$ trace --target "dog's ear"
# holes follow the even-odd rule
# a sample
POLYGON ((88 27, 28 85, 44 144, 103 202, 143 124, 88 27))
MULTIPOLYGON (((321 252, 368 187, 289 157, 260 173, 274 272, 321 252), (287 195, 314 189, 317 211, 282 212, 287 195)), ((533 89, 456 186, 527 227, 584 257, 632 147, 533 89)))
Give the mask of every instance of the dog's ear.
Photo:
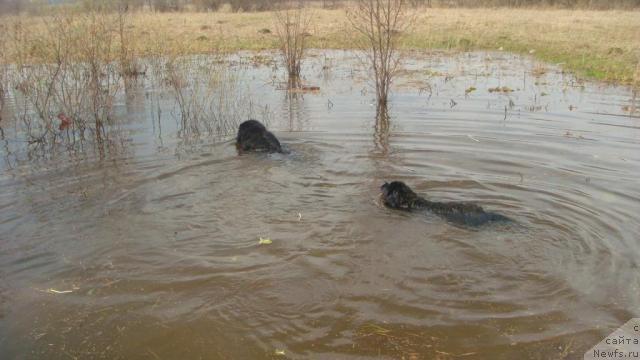
POLYGON ((384 182, 384 184, 379 188, 384 189, 389 186, 388 182, 384 182))

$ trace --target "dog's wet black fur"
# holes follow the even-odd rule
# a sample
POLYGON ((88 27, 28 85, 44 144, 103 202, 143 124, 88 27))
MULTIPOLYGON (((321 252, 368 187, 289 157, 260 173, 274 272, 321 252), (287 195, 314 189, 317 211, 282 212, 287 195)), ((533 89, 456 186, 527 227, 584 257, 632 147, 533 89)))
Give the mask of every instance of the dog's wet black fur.
POLYGON ((489 222, 510 221, 510 219, 497 213, 487 212, 481 207, 473 203, 455 202, 433 202, 425 199, 419 196, 410 188, 405 183, 398 181, 394 181, 390 183, 386 183, 381 186, 383 200, 385 205, 390 208, 407 210, 428 210, 444 218, 451 223, 468 226, 479 226, 489 222))
POLYGON ((279 153, 283 152, 281 145, 277 138, 269 131, 266 128, 263 124, 256 120, 248 120, 240 124, 236 140, 236 146, 239 152, 258 152, 279 153))

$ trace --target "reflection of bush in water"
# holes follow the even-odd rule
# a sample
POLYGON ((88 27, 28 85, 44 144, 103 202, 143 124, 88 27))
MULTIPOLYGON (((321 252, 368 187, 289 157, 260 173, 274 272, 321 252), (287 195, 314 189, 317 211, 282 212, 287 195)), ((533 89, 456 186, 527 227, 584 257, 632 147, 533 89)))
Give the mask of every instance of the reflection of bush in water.
POLYGON ((2 53, 3 55, 4 51, 2 44, 2 40, 0 38, 0 121, 2 120, 1 116, 1 111, 2 109, 4 104, 4 100, 6 92, 7 72, 5 62, 4 64, 2 53))

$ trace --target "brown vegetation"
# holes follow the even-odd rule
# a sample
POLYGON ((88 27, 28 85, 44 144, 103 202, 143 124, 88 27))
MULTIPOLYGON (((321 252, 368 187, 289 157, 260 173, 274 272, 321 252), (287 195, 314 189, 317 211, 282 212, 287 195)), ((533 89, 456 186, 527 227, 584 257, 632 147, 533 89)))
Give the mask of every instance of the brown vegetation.
POLYGON ((353 8, 348 11, 348 18, 355 30, 362 35, 360 45, 364 52, 367 61, 367 65, 371 67, 371 74, 375 84, 377 102, 379 106, 386 106, 391 83, 397 71, 400 60, 398 48, 400 35, 407 29, 406 0, 357 0, 353 8))
POLYGON ((12 30, 9 37, 10 51, 14 56, 15 70, 11 74, 24 104, 24 111, 18 115, 33 143, 43 144, 67 135, 73 144, 77 139, 82 140, 87 130, 93 134, 98 141, 103 141, 104 124, 108 119, 119 84, 120 72, 109 62, 113 58, 115 38, 111 19, 103 14, 92 13, 73 16, 58 15, 47 18, 43 25, 47 30, 48 37, 28 38, 29 31, 19 19, 11 24, 12 30), (56 126, 61 117, 61 113, 69 123, 64 128, 56 126), (26 112, 29 107, 33 109, 34 113, 26 112), (25 44, 31 45, 25 51, 25 44), (69 129, 65 133, 59 131, 69 129))
MULTIPOLYGON (((230 133, 247 112, 239 105, 248 103, 239 86, 238 76, 227 69, 220 57, 216 56, 205 59, 191 56, 193 52, 189 43, 175 41, 167 36, 158 36, 151 42, 145 43, 145 60, 138 57, 142 48, 133 15, 125 5, 116 11, 96 9, 89 11, 57 12, 47 17, 9 17, 3 25, 6 35, 0 42, 0 89, 10 92, 15 102, 14 118, 31 143, 37 146, 64 142, 72 148, 89 140, 108 145, 108 130, 112 127, 111 114, 115 97, 132 78, 147 71, 140 64, 154 64, 154 74, 160 86, 170 88, 179 111, 174 114, 180 118, 181 136, 208 134, 220 135, 230 133)), ((224 56, 223 52, 209 43, 208 53, 224 56)))
POLYGON ((311 23, 311 17, 310 10, 305 8, 300 1, 296 7, 290 7, 274 12, 275 26, 279 47, 282 53, 289 76, 289 83, 293 85, 297 84, 300 73, 301 65, 306 47, 306 39, 309 35, 308 31, 311 23))
MULTIPOLYGON (((634 73, 640 57, 640 11, 608 11, 517 9, 504 8, 492 9, 432 9, 411 10, 416 19, 411 32, 401 34, 399 44, 402 49, 493 50, 502 50, 532 55, 542 60, 560 64, 564 68, 586 77, 629 84, 634 81, 634 73)), ((147 57, 168 51, 177 44, 185 54, 205 54, 213 51, 279 49, 279 42, 273 26, 274 14, 270 12, 258 13, 162 13, 134 12, 128 11, 127 26, 132 49, 136 56, 147 57)), ((358 44, 357 34, 353 31, 343 10, 313 9, 313 24, 305 41, 308 48, 353 48, 358 44)), ((30 30, 20 51, 27 57, 36 47, 26 45, 47 37, 47 17, 22 17, 5 17, 5 25, 19 21, 30 30)), ((8 55, 15 59, 15 54, 8 55)))
POLYGON ((178 109, 180 124, 179 137, 188 137, 204 135, 220 137, 233 133, 241 121, 248 116, 246 106, 249 101, 241 89, 241 82, 237 73, 224 66, 224 60, 218 57, 187 57, 175 54, 153 60, 156 85, 160 87, 168 87, 178 109))
MULTIPOLYGON (((103 8, 122 5, 132 10, 142 9, 160 12, 193 11, 218 11, 223 8, 232 11, 264 11, 277 9, 291 0, 118 0, 114 1, 92 0, 69 0, 68 4, 73 4, 77 7, 94 9, 98 6, 103 8)), ((640 0, 407 0, 409 6, 447 7, 451 8, 474 7, 522 7, 588 9, 627 9, 640 7, 640 0)), ((43 6, 43 1, 21 0, 2 0, 0 4, 0 12, 15 14, 23 12, 28 12, 34 14, 43 14, 49 10, 49 6, 43 6)), ((313 6, 331 9, 348 5, 353 0, 297 0, 307 6, 313 6)))

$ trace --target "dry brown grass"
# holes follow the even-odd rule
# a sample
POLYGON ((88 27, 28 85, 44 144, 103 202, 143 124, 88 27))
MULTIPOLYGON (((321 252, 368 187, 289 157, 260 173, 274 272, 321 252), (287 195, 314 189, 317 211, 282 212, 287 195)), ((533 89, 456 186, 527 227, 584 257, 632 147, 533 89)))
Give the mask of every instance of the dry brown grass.
POLYGON ((421 16, 424 20, 417 22, 416 35, 411 36, 409 41, 411 47, 427 47, 497 49, 501 47, 505 50, 523 53, 531 53, 538 58, 555 63, 562 63, 565 68, 593 78, 630 83, 633 77, 633 71, 640 57, 640 12, 628 11, 543 10, 525 9, 500 9, 496 10, 484 9, 464 10, 445 9, 421 16), (428 32, 428 37, 420 36, 428 32))
MULTIPOLYGON (((640 52, 640 11, 614 11, 518 9, 499 8, 495 9, 430 9, 416 10, 416 21, 411 33, 403 34, 402 43, 403 48, 469 50, 476 49, 503 50, 532 54, 540 59, 555 63, 561 63, 567 69, 592 78, 628 83, 633 83, 640 52)), ((132 35, 135 39, 136 53, 142 55, 154 55, 177 43, 188 53, 206 53, 222 49, 231 50, 245 49, 249 50, 278 49, 278 44, 272 12, 250 13, 133 13, 130 19, 132 35), (260 32, 261 29, 270 29, 271 33, 260 32)), ((315 9, 311 36, 307 40, 310 48, 353 48, 356 43, 344 10, 329 10, 315 9)), ((41 18, 27 18, 32 36, 42 34, 45 29, 41 18)))

